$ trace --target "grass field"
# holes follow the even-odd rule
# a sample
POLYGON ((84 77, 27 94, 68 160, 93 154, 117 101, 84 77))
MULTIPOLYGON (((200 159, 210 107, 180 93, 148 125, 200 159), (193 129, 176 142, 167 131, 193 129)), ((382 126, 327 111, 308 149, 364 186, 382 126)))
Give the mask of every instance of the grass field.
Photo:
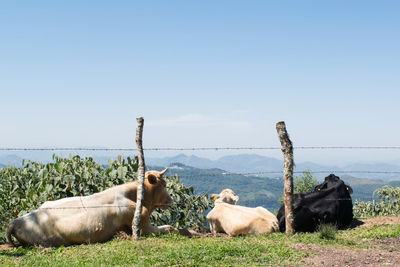
MULTIPOLYGON (((369 225, 348 230, 338 231, 333 239, 323 239, 319 233, 289 235, 281 233, 277 233, 261 236, 237 237, 233 238, 225 237, 210 237, 192 238, 176 235, 165 235, 146 237, 137 242, 121 238, 116 238, 106 243, 54 248, 25 248, 21 247, 0 250, 0 265, 5 266, 106 266, 112 265, 125 266, 260 266, 301 266, 305 259, 310 259, 319 253, 303 248, 312 246, 320 250, 329 249, 343 250, 350 249, 355 251, 360 250, 378 249, 376 241, 388 239, 400 241, 400 222, 397 224, 369 225)), ((390 249, 391 245, 386 247, 379 247, 380 250, 390 249)), ((395 256, 400 256, 400 251, 394 250, 395 256)))

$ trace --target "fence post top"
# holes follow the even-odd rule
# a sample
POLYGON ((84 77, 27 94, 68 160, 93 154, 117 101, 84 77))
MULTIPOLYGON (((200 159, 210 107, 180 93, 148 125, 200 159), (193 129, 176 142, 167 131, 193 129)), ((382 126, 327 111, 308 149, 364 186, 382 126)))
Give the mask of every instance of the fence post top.
POLYGON ((278 121, 276 124, 276 128, 286 128, 285 123, 284 121, 278 121))

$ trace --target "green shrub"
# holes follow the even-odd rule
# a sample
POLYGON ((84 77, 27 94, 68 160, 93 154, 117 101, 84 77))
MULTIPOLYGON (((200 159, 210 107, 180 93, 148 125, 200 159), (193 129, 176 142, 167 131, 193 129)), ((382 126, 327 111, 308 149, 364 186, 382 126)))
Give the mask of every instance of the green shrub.
POLYGON ((353 210, 354 216, 359 218, 366 217, 383 216, 396 214, 400 214, 400 187, 395 188, 387 185, 383 187, 378 189, 373 193, 377 193, 380 201, 374 201, 376 200, 365 202, 355 201, 353 206, 353 210))
POLYGON ((180 181, 177 175, 166 178, 168 192, 174 200, 174 204, 167 210, 162 210, 158 209, 153 212, 151 216, 151 221, 156 225, 169 224, 179 228, 183 228, 195 226, 206 226, 207 222, 205 217, 204 212, 211 207, 212 203, 208 199, 208 195, 194 195, 194 191, 193 187, 185 187, 180 181))
POLYGON ((318 183, 317 179, 315 178, 313 174, 310 170, 305 170, 300 176, 296 176, 295 180, 294 181, 294 194, 303 193, 307 193, 311 192, 318 183))

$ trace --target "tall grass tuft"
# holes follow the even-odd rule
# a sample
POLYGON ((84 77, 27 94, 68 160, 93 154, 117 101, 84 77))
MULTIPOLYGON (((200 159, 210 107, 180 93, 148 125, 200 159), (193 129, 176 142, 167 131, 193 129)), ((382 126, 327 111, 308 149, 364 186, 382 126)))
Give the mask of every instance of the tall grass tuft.
POLYGON ((317 228, 318 233, 319 231, 319 236, 321 239, 325 239, 332 240, 336 239, 337 230, 337 226, 332 224, 320 224, 317 228))

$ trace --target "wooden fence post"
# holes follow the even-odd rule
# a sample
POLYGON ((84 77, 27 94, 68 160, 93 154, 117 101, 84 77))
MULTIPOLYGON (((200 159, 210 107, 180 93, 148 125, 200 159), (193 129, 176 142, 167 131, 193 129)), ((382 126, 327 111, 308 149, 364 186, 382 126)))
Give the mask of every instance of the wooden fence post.
POLYGON ((144 193, 143 187, 144 185, 145 167, 145 163, 143 151, 142 142, 143 127, 144 121, 143 117, 137 118, 137 125, 138 123, 136 134, 136 142, 138 153, 138 181, 137 196, 136 207, 133 220, 132 227, 132 234, 134 239, 137 240, 140 238, 140 225, 142 209, 142 201, 144 193))
POLYGON ((285 122, 281 121, 276 123, 276 127, 281 145, 281 149, 284 157, 284 197, 285 213, 285 217, 286 233, 294 234, 294 225, 293 202, 293 165, 294 167, 293 160, 293 148, 292 143, 286 130, 285 122))

